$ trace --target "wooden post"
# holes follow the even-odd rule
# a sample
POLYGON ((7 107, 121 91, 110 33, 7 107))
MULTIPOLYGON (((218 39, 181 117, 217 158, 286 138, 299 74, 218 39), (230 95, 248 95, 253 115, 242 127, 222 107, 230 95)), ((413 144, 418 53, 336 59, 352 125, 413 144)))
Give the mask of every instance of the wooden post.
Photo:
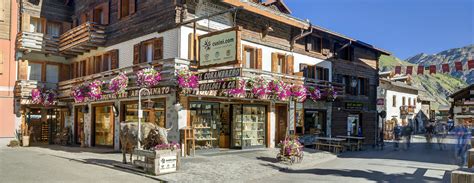
POLYGON ((460 169, 453 171, 451 174, 451 183, 473 183, 474 181, 474 170, 470 169, 460 169))
POLYGON ((474 165, 474 148, 470 148, 472 149, 468 150, 468 168, 472 168, 474 165))

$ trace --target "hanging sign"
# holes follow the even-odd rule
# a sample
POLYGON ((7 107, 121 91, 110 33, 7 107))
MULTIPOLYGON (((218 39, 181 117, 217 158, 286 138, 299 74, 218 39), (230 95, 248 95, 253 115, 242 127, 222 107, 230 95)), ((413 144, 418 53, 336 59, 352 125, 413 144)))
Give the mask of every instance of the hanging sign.
POLYGON ((240 45, 240 39, 238 27, 215 32, 214 32, 199 36, 199 68, 206 68, 226 65, 237 64, 240 59, 239 49, 238 48, 240 45))
POLYGON ((385 102, 384 98, 377 98, 377 105, 383 106, 385 102))
POLYGON ((199 91, 204 91, 217 90, 221 90, 232 89, 236 88, 237 82, 237 80, 231 80, 233 81, 229 81, 217 82, 207 83, 199 84, 199 91))
POLYGON ((355 110, 362 110, 363 108, 363 103, 357 102, 347 102, 345 105, 346 109, 355 110))
POLYGON ((228 78, 237 77, 241 76, 241 69, 239 68, 234 68, 232 69, 228 69, 216 71, 212 71, 198 74, 198 78, 200 81, 211 80, 228 78))

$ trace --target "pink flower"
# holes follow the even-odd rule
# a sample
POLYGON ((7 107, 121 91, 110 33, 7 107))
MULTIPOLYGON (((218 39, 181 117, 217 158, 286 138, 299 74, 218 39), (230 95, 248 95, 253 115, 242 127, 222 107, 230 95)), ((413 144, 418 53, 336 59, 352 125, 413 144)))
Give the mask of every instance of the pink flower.
POLYGON ((86 83, 79 85, 72 88, 71 89, 71 95, 74 99, 76 103, 79 103, 84 102, 87 97, 89 92, 89 88, 87 83, 86 83))
POLYGON ((31 93, 32 101, 34 104, 42 104, 44 99, 43 98, 43 97, 40 90, 35 88, 36 89, 32 89, 31 93))
POLYGON ((137 72, 137 85, 143 87, 153 87, 157 85, 161 79, 161 77, 160 73, 153 68, 146 68, 137 72))
POLYGON ((103 93, 102 90, 103 81, 100 80, 96 80, 89 84, 89 90, 88 94, 90 99, 93 100, 97 100, 101 99, 103 93))
POLYGON ((199 85, 197 76, 191 73, 192 72, 185 68, 183 68, 179 70, 177 74, 177 78, 178 86, 184 89, 191 89, 198 88, 199 85))
POLYGON ((110 80, 109 84, 109 88, 107 88, 113 92, 113 93, 117 94, 125 92, 126 87, 128 86, 128 82, 129 78, 123 73, 121 73, 115 77, 114 78, 110 80))

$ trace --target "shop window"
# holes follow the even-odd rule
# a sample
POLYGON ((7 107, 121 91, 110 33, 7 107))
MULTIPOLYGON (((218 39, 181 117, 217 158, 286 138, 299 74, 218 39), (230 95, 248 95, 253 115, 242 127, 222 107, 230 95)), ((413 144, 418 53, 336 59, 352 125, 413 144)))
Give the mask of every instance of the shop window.
POLYGON ((44 33, 44 29, 43 29, 45 25, 43 24, 46 22, 45 19, 34 17, 30 17, 30 29, 29 31, 31 32, 44 33))
POLYGON ((43 76, 42 69, 42 65, 44 64, 38 63, 29 63, 28 66, 28 80, 31 80, 42 81, 42 74, 43 76))
MULTIPOLYGON (((165 118, 165 103, 163 102, 153 101, 150 103, 146 101, 142 101, 142 105, 143 115, 142 122, 151 123, 153 123, 161 127, 166 127, 165 118)), ((138 101, 136 101, 132 103, 127 103, 123 105, 124 109, 123 110, 123 119, 128 122, 138 122, 138 101)))
POLYGON ((244 61, 243 62, 244 68, 257 69, 256 54, 256 49, 251 47, 244 47, 244 53, 243 57, 244 61))
POLYGON ((392 100, 392 107, 396 107, 396 95, 393 95, 392 100))
POLYGON ((93 139, 94 145, 105 146, 113 146, 114 136, 114 115, 113 111, 112 106, 96 106, 98 107, 94 107, 94 111, 93 115, 94 119, 94 127, 93 125, 94 132, 93 139))
POLYGON ((59 37, 61 33, 61 23, 56 22, 52 22, 48 21, 47 24, 47 34, 54 37, 59 37))
POLYGON ((347 118, 347 135, 350 136, 362 136, 362 126, 360 120, 360 118, 358 114, 349 114, 347 118))
POLYGON ((325 111, 306 110, 304 118, 305 134, 318 134, 321 136, 326 136, 326 111, 325 111))
POLYGON ((192 102, 190 105, 190 116, 191 124, 195 130, 196 149, 201 150, 213 149, 219 146, 218 140, 221 132, 219 126, 221 126, 220 115, 220 108, 219 103, 211 103, 192 102))
POLYGON ((231 143, 233 147, 241 148, 258 147, 262 147, 265 145, 266 133, 266 107, 257 105, 232 105, 232 134, 231 143))

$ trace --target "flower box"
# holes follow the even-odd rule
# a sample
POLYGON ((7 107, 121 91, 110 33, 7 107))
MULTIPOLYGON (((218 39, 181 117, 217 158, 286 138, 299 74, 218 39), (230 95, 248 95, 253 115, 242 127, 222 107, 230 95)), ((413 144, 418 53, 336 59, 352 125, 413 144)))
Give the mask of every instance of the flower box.
POLYGON ((179 166, 179 150, 172 150, 168 149, 164 150, 145 150, 135 149, 134 154, 140 157, 143 157, 143 160, 134 160, 134 165, 142 168, 146 173, 154 175, 158 175, 168 173, 176 172, 179 166))

